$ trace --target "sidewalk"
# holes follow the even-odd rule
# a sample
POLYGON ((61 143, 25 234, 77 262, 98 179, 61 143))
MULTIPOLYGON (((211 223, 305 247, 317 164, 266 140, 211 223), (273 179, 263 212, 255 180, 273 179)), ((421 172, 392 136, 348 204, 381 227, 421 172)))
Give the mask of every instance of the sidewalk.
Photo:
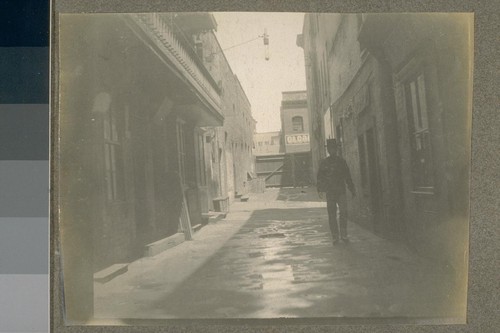
POLYGON ((207 225, 194 235, 194 240, 185 242, 154 257, 143 258, 130 264, 126 273, 104 284, 95 283, 95 314, 101 318, 257 318, 302 317, 435 317, 455 315, 462 310, 451 307, 455 301, 449 276, 430 262, 416 256, 401 245, 387 241, 354 224, 349 222, 350 243, 333 246, 327 224, 326 202, 319 201, 314 188, 270 189, 261 194, 251 194, 249 202, 234 202, 225 219, 207 225))

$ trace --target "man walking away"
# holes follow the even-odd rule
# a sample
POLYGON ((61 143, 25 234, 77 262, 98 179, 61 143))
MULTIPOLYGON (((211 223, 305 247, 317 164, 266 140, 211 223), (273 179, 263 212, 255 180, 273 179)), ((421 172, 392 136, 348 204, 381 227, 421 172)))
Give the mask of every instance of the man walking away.
POLYGON ((346 161, 341 157, 337 155, 337 143, 335 139, 327 139, 327 148, 329 156, 320 162, 317 178, 317 187, 319 198, 324 199, 324 193, 326 193, 327 207, 330 228, 333 239, 333 244, 339 243, 339 226, 337 222, 337 204, 339 211, 340 237, 344 242, 348 242, 347 229, 346 184, 353 197, 357 194, 356 193, 346 161))

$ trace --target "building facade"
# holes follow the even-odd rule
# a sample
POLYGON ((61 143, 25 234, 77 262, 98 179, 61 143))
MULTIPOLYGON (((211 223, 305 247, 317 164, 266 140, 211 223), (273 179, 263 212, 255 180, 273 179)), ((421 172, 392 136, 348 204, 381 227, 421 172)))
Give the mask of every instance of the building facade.
POLYGON ((256 176, 264 180, 265 186, 270 187, 278 187, 283 185, 283 167, 285 155, 282 132, 280 131, 271 132, 255 133, 254 136, 253 153, 255 157, 255 168, 256 176))
POLYGON ((414 246, 424 253, 434 256, 441 254, 463 273, 466 272, 466 258, 469 203, 469 190, 472 72, 472 18, 464 14, 428 14, 420 16, 407 14, 392 19, 382 15, 364 16, 359 41, 362 46, 383 64, 392 77, 393 91, 392 99, 396 113, 394 123, 401 176, 401 191, 404 210, 405 232, 414 246))
POLYGON ((331 86, 329 80, 327 63, 329 55, 327 51, 331 48, 338 26, 340 19, 340 15, 333 15, 323 16, 319 14, 306 14, 304 18, 303 33, 297 36, 297 46, 304 48, 304 60, 305 64, 307 97, 310 123, 311 170, 311 179, 315 182, 320 160, 326 157, 325 138, 333 138, 330 107, 332 100, 330 93, 331 86), (325 117, 328 118, 325 122, 325 117))
POLYGON ((282 99, 280 111, 282 127, 282 139, 285 155, 283 170, 283 186, 305 186, 311 184, 311 157, 310 134, 310 118, 307 100, 307 91, 288 91, 282 92, 282 99))
POLYGON ((303 34, 298 37, 298 45, 304 48, 312 128, 313 169, 317 170, 318 161, 325 156, 323 146, 326 138, 335 137, 341 144, 341 152, 350 167, 358 196, 349 201, 349 218, 386 237, 407 239, 413 248, 463 268, 463 253, 458 250, 466 243, 468 186, 468 168, 470 129, 470 37, 471 21, 459 14, 400 14, 396 15, 356 14, 305 14, 303 34), (448 241, 453 233, 460 241, 448 241))
POLYGON ((309 135, 310 131, 309 116, 307 105, 307 91, 288 91, 282 93, 281 113, 282 132, 284 145, 286 153, 306 153, 310 152, 310 143, 309 135))
POLYGON ((281 125, 281 131, 262 133, 256 133, 254 136, 254 154, 256 158, 256 170, 257 176, 265 178, 266 182, 266 186, 278 187, 299 186, 305 186, 311 184, 311 175, 310 130, 309 116, 306 91, 287 91, 282 93, 282 101, 280 109, 281 125))
MULTIPOLYGON (((196 36, 203 48, 202 58, 207 69, 213 76, 220 86, 222 103, 221 108, 225 118, 224 125, 214 130, 212 134, 214 139, 212 153, 212 160, 220 160, 222 164, 220 173, 212 172, 212 182, 220 184, 220 196, 227 197, 230 202, 236 197, 248 191, 248 180, 255 170, 255 164, 252 149, 256 122, 251 113, 251 104, 238 78, 233 72, 213 31, 206 31, 196 36)), ((215 163, 212 169, 216 168, 215 163)))
POLYGON ((248 172, 252 170, 251 143, 255 124, 250 114, 250 103, 222 55, 218 69, 208 70, 202 51, 220 47, 213 34, 217 24, 210 13, 151 14, 112 15, 62 15, 58 21, 60 48, 57 57, 60 67, 57 85, 59 94, 57 132, 60 138, 55 148, 60 158, 56 184, 59 203, 58 218, 60 222, 61 246, 64 252, 64 280, 68 319, 77 321, 92 318, 93 273, 114 264, 128 262, 144 255, 147 246, 187 230, 178 222, 184 202, 192 226, 203 224, 214 197, 242 190, 248 172), (214 36, 200 45, 199 35, 214 36))
POLYGON ((284 147, 282 143, 282 136, 280 131, 275 131, 273 132, 255 133, 254 135, 253 152, 254 156, 275 155, 284 153, 284 147))
POLYGON ((316 158, 325 156, 324 143, 327 138, 337 138, 341 148, 341 153, 347 161, 356 184, 359 196, 349 201, 349 213, 351 219, 378 233, 395 238, 401 230, 400 196, 397 180, 390 176, 398 166, 397 153, 391 126, 395 117, 393 104, 389 96, 392 89, 391 76, 366 50, 362 50, 357 38, 362 24, 362 15, 317 15, 309 16, 308 22, 315 22, 311 29, 319 29, 315 34, 316 38, 326 38, 326 42, 317 41, 319 49, 308 49, 309 58, 318 57, 317 61, 322 69, 317 73, 310 73, 311 77, 319 76, 318 93, 312 87, 311 100, 318 94, 320 102, 315 110, 316 126, 318 133, 323 133, 319 141, 316 139, 313 144, 318 152, 316 158))

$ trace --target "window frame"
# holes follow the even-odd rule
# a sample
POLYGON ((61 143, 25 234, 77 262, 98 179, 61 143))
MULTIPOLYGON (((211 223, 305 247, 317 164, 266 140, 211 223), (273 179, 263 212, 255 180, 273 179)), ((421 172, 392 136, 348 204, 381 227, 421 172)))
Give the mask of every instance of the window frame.
POLYGON ((413 189, 422 191, 433 192, 435 187, 436 181, 434 175, 434 164, 432 134, 429 121, 430 115, 428 95, 428 80, 424 65, 420 63, 416 65, 411 74, 406 75, 404 80, 401 81, 406 112, 409 140, 410 141, 411 167, 413 185, 413 189))
POLYGON ((292 127, 292 131, 295 132, 300 133, 304 132, 304 120, 302 116, 298 115, 291 117, 292 127), (297 124, 296 123, 294 120, 300 120, 300 129, 296 129, 297 124))
POLYGON ((186 186, 187 182, 186 181, 186 152, 185 121, 177 117, 176 122, 176 137, 177 149, 178 171, 182 186, 186 186))
POLYGON ((368 165, 367 158, 366 153, 367 155, 366 149, 365 132, 362 133, 357 136, 358 144, 358 153, 359 163, 361 186, 363 190, 367 190, 368 188, 368 165))
POLYGON ((117 110, 117 104, 111 103, 110 107, 103 113, 103 143, 104 165, 104 175, 106 196, 106 200, 110 202, 125 201, 126 193, 124 171, 123 144, 123 129, 121 125, 117 110))

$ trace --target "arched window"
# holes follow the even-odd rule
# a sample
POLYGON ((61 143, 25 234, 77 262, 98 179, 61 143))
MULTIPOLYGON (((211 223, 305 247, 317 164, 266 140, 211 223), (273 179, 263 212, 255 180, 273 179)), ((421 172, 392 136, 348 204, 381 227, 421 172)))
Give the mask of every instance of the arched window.
POLYGON ((304 130, 303 122, 303 118, 300 116, 296 116, 292 118, 292 130, 295 132, 303 132, 304 130))

